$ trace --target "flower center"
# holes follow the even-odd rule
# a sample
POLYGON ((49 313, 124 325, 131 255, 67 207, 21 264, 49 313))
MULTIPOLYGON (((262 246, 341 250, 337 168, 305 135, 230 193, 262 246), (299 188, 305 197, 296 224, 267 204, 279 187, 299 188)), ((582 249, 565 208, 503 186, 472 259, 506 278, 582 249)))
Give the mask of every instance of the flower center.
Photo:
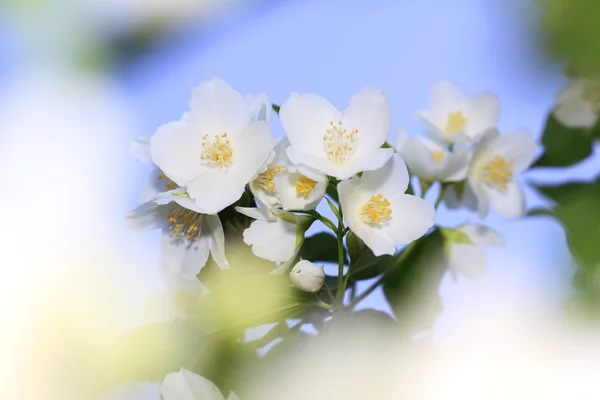
POLYGON ((488 162, 481 167, 480 177, 487 184, 502 190, 507 190, 509 181, 513 178, 513 167, 511 163, 506 161, 503 157, 496 155, 488 162))
POLYGON ((224 134, 211 136, 205 134, 202 138, 203 151, 201 155, 201 159, 214 167, 226 167, 230 165, 233 153, 233 150, 227 137, 227 133, 222 133, 224 134))
POLYGON ((199 241, 202 215, 198 213, 179 206, 177 206, 168 214, 167 219, 170 223, 169 230, 169 234, 177 239, 184 238, 188 240, 199 241))
POLYGON ((445 132, 450 135, 459 133, 463 131, 466 125, 467 120, 462 113, 462 111, 458 111, 449 114, 448 117, 445 129, 445 132))
POLYGON ((275 187, 273 179, 279 172, 286 168, 285 166, 277 165, 276 166, 269 168, 264 172, 259 174, 254 181, 254 183, 263 189, 267 191, 273 192, 275 191, 275 187))
POLYGON ((296 190, 297 196, 302 196, 300 197, 308 198, 310 194, 318 182, 307 177, 303 175, 299 175, 301 176, 296 180, 296 190))
POLYGON ((391 204, 388 199, 381 194, 372 195, 368 202, 363 205, 360 210, 359 215, 362 221, 368 224, 380 224, 390 219, 392 213, 391 204))
POLYGON ((169 191, 173 190, 179 187, 176 183, 169 178, 163 173, 161 173, 158 175, 158 179, 162 181, 165 180, 164 187, 167 191, 169 191))
POLYGON ((441 161, 442 160, 444 156, 444 152, 442 151, 431 151, 431 155, 434 161, 437 162, 441 161))
POLYGON ((354 129, 349 132, 344 128, 342 126, 342 122, 338 121, 337 125, 332 121, 329 122, 330 126, 323 137, 324 146, 329 160, 339 165, 343 165, 349 161, 355 149, 356 137, 358 134, 358 130, 354 129))

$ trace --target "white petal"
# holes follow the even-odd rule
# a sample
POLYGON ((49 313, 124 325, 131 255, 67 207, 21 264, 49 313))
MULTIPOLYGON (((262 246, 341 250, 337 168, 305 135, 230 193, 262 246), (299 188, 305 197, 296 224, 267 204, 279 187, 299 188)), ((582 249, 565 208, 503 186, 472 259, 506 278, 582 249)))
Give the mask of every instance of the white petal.
POLYGON ((229 397, 228 396, 227 400, 241 400, 237 394, 232 391, 231 390, 229 397))
POLYGON ((267 221, 274 221, 274 218, 278 218, 271 215, 266 207, 255 208, 253 207, 235 207, 236 211, 251 218, 258 220, 267 221))
POLYGON ((499 101, 496 95, 487 91, 476 96, 471 101, 471 106, 465 131, 468 136, 472 139, 475 139, 486 131, 495 127, 498 121, 499 113, 499 101))
POLYGON ((520 172, 528 168, 535 159, 537 152, 537 144, 529 130, 522 129, 508 132, 499 136, 490 143, 490 149, 493 153, 502 155, 512 164, 514 173, 520 172))
POLYGON ((168 212, 168 207, 162 206, 150 201, 143 204, 128 213, 125 218, 125 224, 128 229, 135 230, 141 230, 163 228, 166 224, 166 219, 168 212))
POLYGON ((423 143, 423 142, 416 138, 408 138, 404 147, 400 153, 410 169, 412 174, 425 179, 432 179, 436 178, 439 172, 439 168, 435 168, 440 164, 434 160, 430 151, 423 143))
POLYGON ((434 116, 445 116, 449 113, 458 110, 462 105, 468 101, 467 97, 461 87, 452 82, 445 80, 439 81, 434 84, 431 90, 430 106, 434 116))
POLYGON ((188 184, 188 192, 190 197, 201 211, 206 214, 216 214, 239 199, 245 190, 246 181, 244 176, 235 168, 230 168, 226 169, 221 169, 215 168, 207 171, 188 184))
POLYGON ((272 104, 269 99, 267 94, 261 93, 257 95, 250 94, 245 96, 250 112, 250 117, 251 121, 265 121, 270 122, 272 117, 273 110, 272 108, 272 104))
POLYGON ((243 131, 246 126, 250 121, 250 110, 248 104, 242 95, 222 80, 218 78, 213 78, 212 80, 203 82, 194 89, 190 101, 190 111, 188 117, 188 123, 195 133, 213 135, 227 133, 230 137, 234 137, 243 131))
POLYGON ((339 121, 342 119, 340 111, 332 104, 324 98, 315 94, 302 94, 296 93, 291 95, 281 107, 279 115, 284 129, 291 144, 299 153, 303 153, 308 155, 326 157, 326 153, 323 140, 323 136, 330 125, 330 121, 339 121))
POLYGON ((226 258, 225 251, 225 239, 222 224, 218 215, 205 215, 203 218, 202 234, 210 237, 210 252, 213 259, 220 268, 228 268, 229 264, 226 258))
POLYGON ((479 279, 485 275, 486 259, 485 255, 482 249, 476 245, 457 243, 452 243, 450 246, 449 263, 449 269, 455 272, 460 273, 470 279, 479 279))
POLYGON ((489 211, 489 206, 488 191, 480 184, 473 179, 469 179, 468 184, 474 196, 477 200, 477 208, 478 216, 482 219, 486 217, 489 211))
POLYGON ((268 159, 275 144, 271 136, 271 132, 268 124, 264 121, 257 121, 249 124, 240 135, 232 140, 233 148, 232 165, 236 167, 243 177, 244 185, 258 174, 260 169, 268 159))
POLYGON ((489 202, 503 215, 508 218, 518 218, 524 216, 526 211, 524 194, 521 188, 517 182, 513 181, 509 182, 506 190, 499 190, 492 188, 484 187, 489 202))
POLYGON ((405 162, 400 154, 394 153, 384 166, 377 170, 364 172, 361 179, 361 190, 373 194, 382 193, 383 195, 390 196, 397 194, 401 194, 405 192, 409 183, 409 174, 405 162))
POLYGON ((401 194, 388 199, 391 203, 392 213, 389 222, 381 227, 384 234, 391 238, 395 244, 407 244, 423 236, 433 226, 435 217, 435 209, 432 204, 416 196, 401 194))
POLYGON ((394 147, 396 151, 397 152, 401 152, 408 139, 406 132, 401 128, 398 128, 397 130, 395 146, 394 147))
POLYGON ((358 129, 358 138, 355 152, 353 157, 361 157, 370 155, 373 150, 380 148, 387 138, 390 129, 391 119, 391 111, 388 96, 383 93, 380 89, 372 88, 365 88, 358 93, 352 96, 348 108, 344 111, 343 118, 343 126, 349 130, 358 129))
POLYGON ((132 141, 129 148, 130 154, 144 163, 147 163, 151 161, 150 150, 150 140, 151 136, 139 136, 132 141))
POLYGON ((177 239, 169 234, 169 230, 164 230, 162 236, 162 266, 173 273, 178 274, 185 280, 194 280, 201 269, 205 266, 208 259, 210 248, 210 236, 201 234, 198 241, 192 241, 181 238, 177 239))
POLYGON ((567 127, 574 128, 589 128, 594 126, 598 119, 598 112, 593 107, 592 103, 583 99, 578 98, 574 98, 559 104, 553 113, 557 120, 567 127))
POLYGON ((187 124, 183 122, 174 122, 161 126, 152 137, 150 143, 152 160, 167 176, 181 186, 184 186, 206 170, 206 166, 202 162, 200 157, 203 148, 202 143, 202 138, 188 128, 187 124))
POLYGON ((446 182, 455 182, 464 180, 468 173, 469 167, 469 163, 471 156, 471 150, 465 146, 457 145, 453 151, 446 154, 442 172, 440 178, 442 180, 446 182))
POLYGON ((201 376, 182 368, 179 373, 169 373, 164 379, 161 386, 161 394, 164 400, 225 400, 218 388, 212 382, 201 376))
POLYGON ((460 230, 469 236, 469 237, 474 244, 478 246, 504 246, 504 238, 496 231, 488 227, 482 225, 468 224, 461 227, 460 226, 460 230))
POLYGON ((448 209, 456 209, 462 207, 464 207, 470 210, 477 211, 478 209, 478 201, 469 184, 465 184, 462 195, 459 199, 457 194, 455 188, 451 186, 448 190, 445 197, 444 196, 444 201, 448 209))
POLYGON ((151 172, 148 178, 144 183, 140 195, 140 201, 143 203, 153 200, 158 195, 163 192, 167 190, 165 187, 166 181, 158 179, 162 172, 158 168, 154 168, 151 172))
POLYGON ((244 242, 252 247, 252 251, 257 256, 275 262, 281 262, 286 261, 293 256, 296 248, 296 239, 297 225, 289 222, 279 219, 272 222, 256 220, 243 232, 244 242))

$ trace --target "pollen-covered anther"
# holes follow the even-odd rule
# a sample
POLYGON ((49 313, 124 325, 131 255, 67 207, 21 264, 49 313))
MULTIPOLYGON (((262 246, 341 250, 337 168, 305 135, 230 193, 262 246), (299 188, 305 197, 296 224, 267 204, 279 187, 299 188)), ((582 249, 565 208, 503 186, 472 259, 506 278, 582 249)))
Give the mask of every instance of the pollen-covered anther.
POLYGON ((273 180, 276 175, 287 167, 280 165, 276 165, 276 166, 269 168, 265 171, 261 173, 255 178, 254 183, 258 186, 267 191, 274 192, 275 190, 275 185, 273 180))
POLYGON ((165 181, 164 186, 165 189, 169 191, 172 190, 173 190, 179 187, 176 183, 169 178, 163 173, 161 173, 158 175, 158 179, 162 181, 165 181))
POLYGON ((202 140, 203 151, 201 154, 201 159, 212 166, 219 166, 226 167, 232 164, 233 149, 227 137, 227 133, 223 133, 220 135, 215 135, 212 137, 209 135, 203 135, 202 140))
POLYGON ((431 151, 431 155, 434 161, 437 162, 441 161, 444 157, 444 155, 445 155, 443 151, 431 151))
POLYGON ((501 156, 495 155, 492 159, 481 167, 480 175, 482 180, 487 184, 502 190, 508 189, 508 183, 513 179, 513 167, 511 163, 507 161, 501 156))
POLYGON ((387 198, 385 198, 381 193, 376 195, 372 195, 368 202, 363 205, 360 210, 359 215, 362 221, 368 224, 380 224, 390 219, 392 213, 391 204, 387 198))
POLYGON ((177 239, 184 238, 188 240, 198 241, 199 239, 201 224, 201 214, 177 206, 174 210, 167 215, 167 219, 170 224, 169 229, 169 234, 177 239))
POLYGON ((296 192, 297 196, 301 197, 308 198, 311 193, 317 184, 318 182, 303 175, 301 175, 296 181, 296 192))
POLYGON ((465 128, 467 123, 467 119, 466 118, 461 111, 457 111, 448 115, 447 122, 445 128, 445 132, 450 135, 455 134, 462 132, 465 128))
POLYGON ((355 150, 356 141, 359 132, 358 129, 353 129, 349 131, 342 126, 342 121, 338 121, 336 125, 333 121, 329 122, 330 127, 325 132, 323 140, 327 156, 331 161, 339 165, 342 165, 348 162, 355 150))

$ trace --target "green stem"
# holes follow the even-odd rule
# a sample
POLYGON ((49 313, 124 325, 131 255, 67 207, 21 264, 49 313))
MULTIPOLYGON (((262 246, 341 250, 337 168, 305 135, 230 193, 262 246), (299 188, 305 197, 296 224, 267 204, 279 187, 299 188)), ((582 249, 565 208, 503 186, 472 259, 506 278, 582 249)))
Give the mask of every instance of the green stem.
POLYGON ((330 311, 334 309, 333 306, 330 305, 322 301, 318 301, 318 302, 314 304, 316 306, 330 311))
POLYGON ((344 247, 343 240, 346 230, 343 223, 343 216, 341 204, 338 206, 339 216, 338 227, 336 231, 337 240, 338 260, 338 284, 335 302, 335 309, 339 311, 342 307, 344 299, 345 293, 345 289, 347 280, 344 279, 344 275, 343 270, 345 262, 344 253, 344 247))
POLYGON ((324 286, 325 290, 329 297, 331 302, 333 303, 335 300, 335 298, 328 284, 326 283, 324 283, 323 288, 324 286))
POLYGON ((435 208, 437 209, 444 197, 450 185, 445 183, 442 183, 438 197, 434 205, 435 208))

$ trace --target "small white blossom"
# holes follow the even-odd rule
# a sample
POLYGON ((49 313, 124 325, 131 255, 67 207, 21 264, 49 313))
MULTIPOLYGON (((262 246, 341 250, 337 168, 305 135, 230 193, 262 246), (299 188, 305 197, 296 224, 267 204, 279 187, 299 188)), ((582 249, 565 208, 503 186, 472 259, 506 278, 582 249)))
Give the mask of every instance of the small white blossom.
POLYGON ((470 279, 477 279, 483 277, 485 273, 486 260, 485 254, 482 247, 487 246, 501 246, 505 243, 503 237, 497 232, 485 226, 479 225, 466 224, 458 227, 454 230, 450 230, 450 234, 446 236, 449 243, 447 248, 449 264, 449 270, 454 274, 459 273, 470 279), (455 231, 463 235, 455 235, 455 231))
POLYGON ((470 168, 468 179, 469 185, 477 199, 478 213, 481 219, 487 215, 490 204, 494 206, 500 213, 509 218, 515 218, 523 216, 525 212, 525 201, 523 192, 515 178, 518 173, 528 168, 534 160, 537 152, 537 145, 529 131, 525 130, 516 130, 500 135, 497 130, 492 130, 486 134, 484 138, 476 148, 470 168))
POLYGON ((346 179, 362 171, 374 170, 380 167, 391 157, 393 150, 381 148, 387 137, 390 126, 390 106, 388 97, 378 89, 366 88, 353 96, 347 109, 343 113, 327 100, 315 94, 294 94, 281 106, 280 113, 281 121, 291 145, 287 151, 288 158, 295 164, 301 164, 312 168, 326 175, 333 176, 339 179, 346 179))
POLYGON ((598 120, 598 116, 600 112, 600 82, 585 78, 575 78, 556 97, 556 107, 554 111, 554 115, 564 126, 575 128, 589 128, 594 126, 598 120))
POLYGON ((470 149, 463 145, 457 143, 451 151, 446 143, 436 138, 425 135, 421 135, 414 137, 405 138, 403 132, 399 130, 396 150, 401 154, 412 174, 417 176, 421 179, 428 181, 434 181, 453 182, 465 179, 467 174, 470 157, 470 149))
MULTIPOLYGON (((207 379, 186 369, 182 368, 179 372, 173 373, 169 373, 162 382, 160 392, 164 400, 226 400, 216 385, 207 379)), ((231 392, 227 400, 239 400, 239 397, 233 392, 231 392)))
POLYGON ((470 100, 459 86, 449 81, 440 81, 433 85, 430 97, 430 109, 417 112, 417 116, 428 125, 430 129, 448 143, 471 141, 477 140, 484 132, 496 126, 499 114, 499 100, 494 94, 487 92, 481 93, 470 100))
POLYGON ((324 269, 307 260, 301 260, 293 267, 290 273, 290 278, 294 286, 300 290, 310 293, 314 293, 318 292, 324 283, 325 275, 324 269))
POLYGON ((286 169, 275 176, 274 181, 279 202, 283 209, 288 211, 295 210, 312 210, 318 205, 325 195, 328 182, 327 177, 320 173, 307 167, 301 166, 291 166, 286 169))
POLYGON ((225 242, 223 228, 218 215, 206 215, 196 208, 194 203, 176 185, 157 170, 153 172, 151 178, 145 186, 142 192, 143 204, 126 215, 126 225, 131 229, 162 229, 162 266, 166 269, 186 280, 195 280, 196 276, 205 265, 210 254, 220 268, 227 268, 228 264, 224 251, 225 242))
POLYGON ((433 205, 418 197, 405 194, 409 181, 409 175, 405 164, 400 154, 394 154, 392 158, 380 169, 363 173, 361 177, 354 177, 338 184, 338 191, 344 216, 350 228, 373 252, 377 256, 395 253, 395 245, 407 244, 423 236, 434 223, 435 211, 433 205))
POLYGON ((167 176, 181 187, 185 188, 197 208, 208 214, 215 214, 238 200, 244 191, 246 185, 259 171, 271 154, 274 145, 268 123, 266 109, 257 111, 253 99, 251 104, 240 94, 220 79, 216 78, 201 84, 194 89, 190 102, 190 110, 186 118, 160 127, 150 140, 150 148, 152 160, 167 176), (264 116, 265 120, 255 120, 264 116))

